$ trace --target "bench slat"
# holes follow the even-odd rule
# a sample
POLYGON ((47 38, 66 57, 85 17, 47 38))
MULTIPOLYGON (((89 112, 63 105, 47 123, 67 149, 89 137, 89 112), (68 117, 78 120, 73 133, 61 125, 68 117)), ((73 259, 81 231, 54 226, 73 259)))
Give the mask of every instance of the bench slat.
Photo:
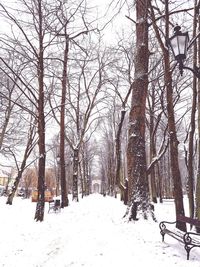
POLYGON ((184 233, 179 232, 177 231, 173 231, 175 232, 168 230, 170 229, 164 229, 164 232, 170 236, 183 243, 184 243, 183 238, 184 233))

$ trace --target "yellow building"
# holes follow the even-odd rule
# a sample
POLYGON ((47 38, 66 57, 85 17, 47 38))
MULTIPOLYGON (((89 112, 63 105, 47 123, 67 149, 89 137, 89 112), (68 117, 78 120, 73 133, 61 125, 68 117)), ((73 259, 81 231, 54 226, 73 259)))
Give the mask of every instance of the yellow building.
POLYGON ((5 172, 1 170, 0 171, 0 186, 7 186, 8 182, 10 186, 11 185, 12 185, 14 181, 13 177, 10 176, 12 175, 9 175, 5 172))

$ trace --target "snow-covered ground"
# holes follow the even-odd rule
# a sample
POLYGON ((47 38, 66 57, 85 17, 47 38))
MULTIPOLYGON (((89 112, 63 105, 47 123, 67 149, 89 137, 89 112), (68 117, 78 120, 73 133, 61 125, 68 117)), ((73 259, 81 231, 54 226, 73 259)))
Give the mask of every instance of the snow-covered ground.
MULTIPOLYGON (((104 197, 98 194, 94 194, 79 200, 79 203, 70 203, 70 206, 66 208, 59 213, 48 213, 48 204, 46 207, 44 222, 34 222, 35 204, 29 200, 25 200, 18 198, 14 199, 13 205, 9 206, 5 204, 6 198, 0 197, 0 209, 1 213, 0 226, 1 231, 0 236, 0 266, 13 267, 91 267, 125 267, 142 266, 167 267, 172 266, 183 267, 185 266, 200 267, 200 248, 194 248, 191 252, 189 261, 186 260, 186 253, 182 244, 167 235, 163 244, 161 241, 161 237, 158 224, 150 220, 146 221, 142 220, 135 222, 127 222, 122 218, 127 208, 117 199, 109 197, 104 197)), ((158 222, 164 219, 174 220, 174 209, 172 201, 166 201, 162 204, 156 204, 155 211, 158 222)))

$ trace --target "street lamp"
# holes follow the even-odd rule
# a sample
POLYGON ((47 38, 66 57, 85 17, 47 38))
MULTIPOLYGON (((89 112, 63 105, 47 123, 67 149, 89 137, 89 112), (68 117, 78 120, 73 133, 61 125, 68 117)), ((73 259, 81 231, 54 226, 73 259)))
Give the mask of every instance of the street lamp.
POLYGON ((192 68, 183 65, 183 63, 187 56, 187 51, 190 47, 193 42, 192 41, 189 45, 189 37, 188 32, 181 32, 181 27, 177 25, 174 29, 174 35, 168 40, 168 44, 170 47, 172 51, 173 55, 175 59, 178 63, 179 65, 179 69, 182 76, 183 73, 183 69, 187 69, 193 72, 194 75, 198 78, 200 78, 200 70, 199 68, 195 66, 193 70, 192 68))

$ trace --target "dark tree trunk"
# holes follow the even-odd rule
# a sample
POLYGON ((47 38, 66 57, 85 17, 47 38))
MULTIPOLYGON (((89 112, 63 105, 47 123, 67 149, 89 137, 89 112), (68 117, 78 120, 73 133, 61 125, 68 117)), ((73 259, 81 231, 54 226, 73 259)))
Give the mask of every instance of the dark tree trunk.
MULTIPOLYGON (((155 137, 154 132, 154 107, 155 97, 156 96, 152 95, 152 110, 150 112, 150 161, 151 163, 156 155, 155 137)), ((153 166, 150 175, 150 194, 153 202, 156 203, 157 203, 157 196, 156 179, 155 166, 153 166)))
POLYGON ((127 111, 123 110, 121 112, 121 116, 117 131, 116 138, 116 163, 115 180, 116 186, 118 186, 121 192, 121 195, 124 195, 124 186, 122 184, 121 176, 122 172, 121 163, 121 136, 122 128, 126 112, 127 111))
POLYGON ((79 152, 78 148, 76 148, 74 149, 73 166, 73 176, 72 193, 72 199, 73 201, 77 201, 77 202, 79 201, 78 196, 78 168, 79 156, 79 152))
POLYGON ((86 195, 89 195, 91 192, 91 183, 90 176, 91 178, 90 173, 90 171, 88 159, 86 157, 85 166, 85 171, 86 179, 85 177, 86 181, 86 195))
MULTIPOLYGON (((175 207, 176 215, 180 214, 184 215, 183 196, 182 187, 181 176, 179 167, 178 156, 178 145, 179 143, 177 139, 174 114, 173 97, 172 83, 171 78, 171 74, 169 66, 169 58, 165 58, 165 81, 167 92, 167 101, 168 123, 168 127, 170 139, 170 153, 171 169, 174 186, 174 191, 175 207)), ((184 231, 186 230, 186 226, 185 223, 182 223, 178 222, 177 224, 177 228, 184 231)))
POLYGON ((43 221, 44 216, 45 198, 45 163, 46 159, 45 142, 45 126, 44 105, 44 61, 43 34, 43 30, 42 26, 43 22, 42 9, 42 1, 38 0, 38 16, 39 22, 38 20, 39 26, 39 44, 38 65, 38 82, 39 86, 38 105, 38 133, 39 141, 38 139, 39 151, 39 155, 38 176, 38 200, 36 208, 35 216, 35 220, 38 221, 43 221))
POLYGON ((22 176, 23 171, 18 171, 17 177, 15 179, 14 183, 12 187, 12 191, 9 193, 6 204, 12 205, 13 199, 17 190, 20 180, 22 176))
POLYGON ((162 203, 163 203, 163 199, 162 184, 162 176, 160 174, 160 170, 159 163, 156 164, 157 169, 158 183, 157 181, 158 192, 159 202, 162 203))
MULTIPOLYGON (((198 167, 197 171, 196 186, 196 190, 195 194, 196 200, 195 199, 196 206, 195 217, 199 219, 200 219, 200 83, 198 80, 198 88, 197 92, 198 96, 197 98, 198 118, 198 124, 197 122, 198 128, 198 167)), ((198 53, 198 66, 200 66, 200 53, 198 53)), ((200 40, 198 37, 198 51, 200 51, 200 40)), ((198 16, 198 27, 200 27, 200 16, 198 16)), ((199 229, 200 228, 197 228, 198 232, 200 232, 199 229)), ((200 2, 199 5, 200 7, 200 2)))
POLYGON ((67 206, 68 206, 68 198, 67 187, 66 178, 65 159, 65 105, 66 97, 67 77, 67 66, 69 47, 69 41, 68 36, 66 36, 65 45, 64 55, 63 64, 62 86, 62 95, 61 102, 60 121, 60 169, 61 189, 61 207, 63 208, 67 206))
MULTIPOLYGON (((188 187, 189 210, 190 216, 192 219, 194 216, 194 170, 193 172, 194 167, 193 163, 194 157, 194 140, 195 128, 196 124, 195 122, 195 118, 197 103, 197 79, 194 75, 193 78, 193 96, 192 103, 191 120, 191 124, 189 134, 188 156, 188 179, 187 183, 188 187)), ((197 27, 197 16, 198 18, 197 10, 199 11, 198 9, 194 8, 195 11, 193 23, 193 37, 197 36, 196 35, 197 27)), ((197 44, 196 41, 193 45, 194 50, 193 51, 193 67, 194 69, 197 64, 197 44)))
MULTIPOLYGON (((84 170, 81 168, 83 167, 79 161, 78 167, 79 169, 80 182, 81 186, 81 197, 83 198, 85 195, 85 190, 87 189, 85 187, 86 183, 85 185, 84 170)), ((83 162, 83 159, 82 160, 83 162)))
MULTIPOLYGON (((158 28, 155 23, 155 17, 153 8, 151 5, 151 11, 154 29, 162 50, 164 58, 164 66, 165 72, 164 77, 166 89, 167 115, 168 113, 168 129, 170 141, 169 140, 170 146, 170 163, 172 177, 173 181, 175 205, 175 211, 176 215, 180 214, 184 215, 183 197, 181 177, 179 166, 178 157, 178 143, 177 137, 175 120, 174 111, 173 94, 172 81, 172 73, 170 68, 169 53, 162 41, 158 28)), ((165 1, 165 18, 166 22, 165 27, 165 34, 167 40, 169 37, 169 20, 168 1, 165 1)), ((178 222, 176 225, 177 228, 184 231, 187 229, 185 223, 178 222)))
MULTIPOLYGON (((173 181, 174 191, 175 207, 176 215, 180 214, 184 215, 183 195, 182 188, 181 174, 180 173, 178 158, 178 145, 179 143, 177 137, 175 120, 174 111, 173 97, 172 80, 172 74, 170 69, 169 54, 168 50, 165 49, 164 52, 165 77, 166 93, 168 120, 168 128, 170 140, 170 151, 171 169, 173 181)), ((184 231, 186 230, 186 226, 185 223, 178 222, 176 225, 177 228, 184 231)), ((168 19, 168 4, 166 4, 166 29, 167 35, 165 36, 168 36, 168 25, 169 27, 168 19)))
POLYGON ((125 184, 124 195, 123 199, 124 197, 123 201, 124 199, 124 204, 127 205, 128 203, 128 181, 129 180, 125 179, 125 184))
POLYGON ((149 190, 146 169, 145 133, 145 111, 148 82, 148 61, 149 57, 148 42, 148 24, 147 20, 148 12, 148 7, 149 1, 147 0, 136 2, 136 22, 137 20, 136 29, 136 44, 135 67, 135 80, 132 87, 132 99, 131 108, 129 116, 129 136, 127 152, 127 160, 129 189, 129 219, 137 219, 137 210, 140 210, 144 218, 147 219, 147 214, 149 210, 149 190))
POLYGON ((83 175, 82 180, 82 195, 85 196, 89 195, 90 193, 90 180, 89 165, 88 158, 87 147, 83 141, 83 144, 82 149, 83 147, 82 156, 82 171, 83 175))

